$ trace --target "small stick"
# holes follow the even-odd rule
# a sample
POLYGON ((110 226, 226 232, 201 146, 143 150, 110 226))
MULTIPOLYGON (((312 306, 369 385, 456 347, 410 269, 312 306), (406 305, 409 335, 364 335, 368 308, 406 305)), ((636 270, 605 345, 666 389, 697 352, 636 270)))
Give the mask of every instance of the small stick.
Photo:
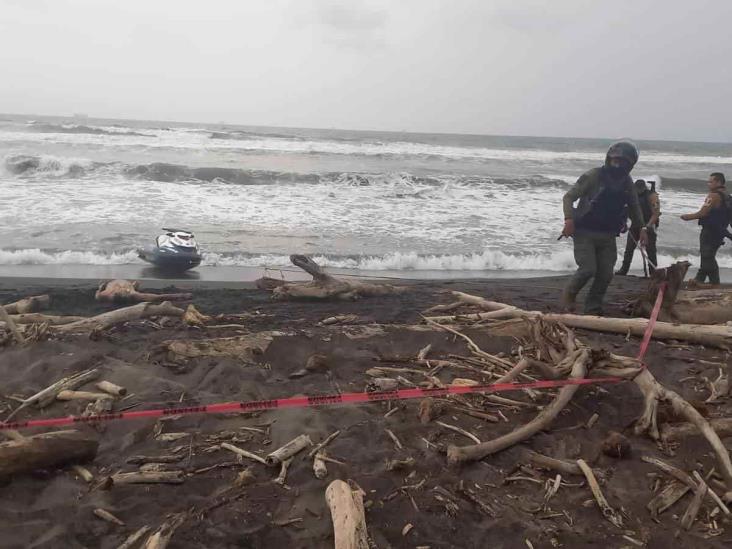
POLYGON ((100 508, 98 508, 93 511, 94 515, 101 519, 106 521, 124 527, 125 523, 109 512, 100 508))
POLYGON ((329 457, 323 453, 320 453, 320 458, 322 461, 336 464, 341 465, 345 465, 345 462, 340 461, 329 457))
POLYGON ((699 481, 695 489, 693 498, 682 518, 681 524, 684 529, 689 530, 693 524, 700 510, 701 505, 708 490, 707 484, 699 477, 699 481))
POLYGON ((469 438, 477 444, 481 444, 481 441, 474 435, 463 429, 459 427, 455 426, 439 421, 435 421, 435 424, 439 425, 445 428, 453 431, 463 435, 469 438))
POLYGON ((56 399, 61 401, 80 400, 90 400, 92 401, 108 399, 113 399, 112 395, 105 393, 96 393, 84 391, 62 390, 56 395, 56 399))
POLYGON ((87 483, 92 482, 94 478, 93 474, 89 470, 82 466, 78 465, 73 465, 72 470, 87 483))
POLYGON ((242 457, 254 460, 265 465, 269 465, 267 461, 263 458, 257 455, 237 447, 231 444, 227 443, 223 443, 219 446, 222 448, 231 451, 242 457))
POLYGON ((286 519, 273 521, 272 523, 273 525, 282 527, 294 524, 303 522, 303 518, 299 517, 298 518, 286 519))
POLYGON ((554 458, 529 450, 526 451, 527 456, 534 466, 551 470, 565 474, 570 474, 579 475, 583 474, 581 468, 576 463, 554 458))
POLYGON ((582 471, 589 485, 595 499, 602 512, 603 516, 614 525, 620 529, 622 526, 622 518, 607 502, 591 469, 583 459, 579 459, 575 461, 582 471))
MULTIPOLYGON (((720 510, 726 515, 730 515, 730 511, 727 506, 722 500, 714 491, 711 487, 707 486, 707 493, 714 501, 720 510)), ((693 475, 696 480, 700 483, 704 483, 706 484, 704 480, 697 471, 693 471, 693 475)))
POLYGON ((147 540, 141 549, 165 549, 169 543, 173 535, 178 527, 186 521, 186 513, 180 513, 171 516, 163 523, 159 527, 147 540))
POLYGON ((13 319, 9 315, 4 306, 0 305, 0 317, 6 324, 19 344, 24 345, 26 341, 13 319))
POLYGON ((392 440, 397 448, 399 450, 403 449, 403 445, 400 441, 392 431, 388 429, 383 429, 392 440))
MULTIPOLYGON (((688 475, 683 471, 658 459, 646 456, 642 456, 642 461, 654 465, 684 484, 695 492, 699 485, 699 481, 704 482, 698 472, 694 471, 693 474, 697 480, 696 482, 688 475)), ((724 514, 729 515, 730 511, 720 498, 711 488, 707 487, 709 496, 724 514)))
POLYGON ((150 526, 143 526, 135 532, 128 537, 117 549, 131 549, 151 530, 150 526))
POLYGON ((285 485, 287 473, 291 464, 295 457, 291 457, 281 462, 281 469, 278 477, 273 481, 281 486, 285 485))
POLYGON ((326 463, 322 458, 325 455, 321 453, 317 453, 314 457, 313 462, 313 471, 316 478, 322 479, 326 477, 328 473, 326 463))
POLYGON ((320 450, 324 448, 340 435, 341 431, 337 430, 321 442, 316 445, 308 454, 308 457, 311 458, 315 456, 320 450))
POLYGON ((173 442, 191 436, 191 433, 181 432, 173 432, 169 433, 162 433, 155 436, 155 439, 159 441, 169 442, 173 442))
POLYGON ((160 471, 158 472, 140 472, 116 473, 110 477, 114 485, 139 484, 181 484, 184 480, 183 471, 160 471))
POLYGON ((590 418, 587 423, 586 425, 587 429, 591 429, 596 423, 599 419, 599 415, 595 412, 590 418))
POLYGON ((95 384, 95 385, 99 390, 114 396, 125 396, 127 393, 127 389, 123 387, 107 381, 101 381, 95 384))
POLYGON ((312 445, 312 442, 309 436, 305 434, 302 434, 297 437, 276 450, 265 457, 266 464, 270 466, 274 466, 283 462, 292 457, 307 447, 312 445))
POLYGON ((149 456, 144 456, 140 455, 127 458, 126 462, 130 464, 142 465, 148 463, 174 463, 182 460, 184 455, 179 455, 169 454, 171 455, 149 456))
POLYGON ((404 469, 412 468, 416 462, 414 458, 410 457, 403 460, 388 460, 386 463, 386 471, 394 471, 404 469))
POLYGON ((32 405, 37 404, 42 408, 54 402, 58 393, 65 389, 72 389, 79 387, 85 383, 94 379, 99 376, 99 370, 95 369, 91 369, 63 378, 28 398, 22 401, 19 407, 9 414, 5 421, 9 421, 20 411, 32 405))
POLYGON ((430 343, 419 351, 417 355, 417 361, 421 361, 425 360, 432 348, 432 344, 430 343))

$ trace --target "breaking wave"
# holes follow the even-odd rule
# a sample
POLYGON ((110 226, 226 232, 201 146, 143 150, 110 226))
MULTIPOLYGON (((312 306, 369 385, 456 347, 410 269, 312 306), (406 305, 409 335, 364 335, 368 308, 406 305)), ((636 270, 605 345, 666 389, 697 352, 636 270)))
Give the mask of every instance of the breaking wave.
POLYGON ((49 155, 21 155, 8 155, 4 160, 3 166, 5 170, 12 175, 21 176, 40 174, 59 177, 64 176, 78 177, 86 173, 87 170, 93 166, 92 162, 84 159, 66 158, 61 158, 49 155))
MULTIPOLYGON (((454 271, 471 272, 516 271, 569 272, 576 268, 571 249, 556 253, 508 253, 498 250, 487 250, 479 253, 467 254, 420 254, 413 252, 396 252, 383 255, 359 256, 313 255, 313 259, 323 266, 337 269, 367 271, 454 271)), ((36 249, 6 250, 0 249, 0 265, 109 265, 142 264, 134 249, 107 254, 93 251, 68 250, 56 251, 36 249)), ((292 268, 288 255, 278 254, 268 254, 204 253, 203 266, 292 268)), ((663 254, 659 255, 659 265, 668 265, 680 260, 690 260, 694 266, 699 264, 699 257, 680 254, 663 254)), ((717 258, 721 268, 732 268, 732 256, 725 255, 717 258)))
POLYGON ((99 127, 73 124, 46 124, 32 123, 27 127, 32 131, 40 133, 82 134, 97 135, 109 135, 136 136, 147 137, 151 135, 128 130, 103 128, 99 127))

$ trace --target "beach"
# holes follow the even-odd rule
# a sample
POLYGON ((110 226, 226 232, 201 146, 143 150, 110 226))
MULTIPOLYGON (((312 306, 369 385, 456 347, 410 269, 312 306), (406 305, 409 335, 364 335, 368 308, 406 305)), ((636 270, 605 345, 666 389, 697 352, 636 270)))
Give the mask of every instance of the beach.
MULTIPOLYGON (((411 401, 249 413, 172 416, 154 420, 111 421, 98 428, 82 424, 78 428, 99 438, 99 449, 95 461, 84 465, 95 479, 87 483, 72 469, 50 469, 16 477, 0 493, 1 534, 4 547, 116 547, 129 535, 146 524, 154 529, 173 513, 189 513, 168 547, 332 547, 332 524, 323 491, 333 478, 351 479, 363 490, 369 536, 378 547, 527 547, 526 539, 536 547, 624 546, 626 534, 647 546, 726 547, 730 539, 720 518, 718 533, 702 528, 677 532, 676 511, 663 513, 655 523, 645 507, 653 495, 654 469, 639 457, 659 454, 654 441, 632 434, 630 427, 641 411, 643 396, 628 383, 583 387, 549 430, 481 461, 448 468, 444 453, 445 444, 468 444, 468 439, 433 422, 424 424, 418 417, 419 401, 411 401), (528 468, 526 448, 569 461, 582 458, 603 474, 603 493, 624 518, 624 530, 603 519, 581 477, 563 475, 561 488, 546 505, 544 485, 557 475, 528 468), (341 432, 327 448, 328 477, 317 479, 304 452, 293 460, 283 486, 273 482, 280 469, 241 459, 220 446, 225 441, 262 456, 303 433, 317 443, 336 431, 341 432), (181 484, 105 485, 102 480, 117 473, 139 470, 135 456, 177 455, 161 468, 180 472, 181 484), (627 434, 633 451, 622 459, 605 456, 599 448, 611 430, 627 434), (125 523, 121 526, 98 519, 92 512, 101 507, 125 523), (404 469, 386 470, 387 460, 415 460, 404 469), (398 439, 401 449, 386 435, 386 428, 398 439), (246 483, 235 481, 245 470, 246 483)), ((407 291, 394 295, 350 301, 277 301, 251 284, 196 280, 143 284, 143 288, 192 291, 192 302, 204 315, 229 315, 195 329, 173 319, 132 321, 93 335, 61 336, 20 347, 11 345, 0 354, 0 375, 4 381, 1 401, 6 411, 18 405, 10 396, 29 396, 65 376, 93 367, 101 369, 103 378, 127 389, 129 396, 115 401, 114 410, 132 410, 363 391, 374 379, 365 373, 372 368, 408 368, 402 373, 381 374, 415 384, 424 378, 409 371, 411 360, 429 343, 434 360, 469 354, 465 342, 449 333, 427 329, 420 315, 430 306, 451 302, 451 291, 461 291, 532 310, 557 311, 557 294, 567 278, 546 277, 526 280, 426 280, 403 283, 407 291), (204 356, 177 361, 164 351, 170 342, 240 337, 244 334, 272 337, 262 352, 242 356, 204 356), (294 376, 314 354, 324 357, 326 368, 294 376), (322 324, 323 319, 346 315, 343 323, 322 324), (214 324, 238 324, 217 329, 214 324)), ((721 350, 653 340, 645 360, 658 380, 696 404, 708 395, 705 379, 714 379, 727 357, 721 350)), ((0 300, 5 303, 46 292, 52 298, 48 314, 90 316, 112 309, 93 300, 96 280, 0 279, 0 300)), ((500 395, 527 403, 521 407, 489 405, 480 409, 504 418, 491 422, 451 410, 439 419, 469 431, 482 440, 491 440, 533 417, 553 392, 539 389, 532 396, 516 391, 500 395)), ((685 469, 711 470, 715 462, 703 439, 693 437, 673 445, 673 463, 685 469)), ((617 354, 636 356, 639 338, 577 330, 580 340, 617 354)), ((647 282, 635 277, 616 278, 608 294, 608 314, 619 317, 628 298, 643 291, 647 282)), ((483 351, 508 357, 517 342, 513 337, 491 336, 484 326, 461 327, 483 351)), ((43 409, 27 408, 15 420, 82 414, 85 401, 58 401, 43 409)), ((475 372, 445 368, 434 374, 442 383, 476 377, 475 372)), ((698 405, 710 418, 730 415, 728 401, 698 405)), ((665 411, 664 421, 677 421, 665 411)))

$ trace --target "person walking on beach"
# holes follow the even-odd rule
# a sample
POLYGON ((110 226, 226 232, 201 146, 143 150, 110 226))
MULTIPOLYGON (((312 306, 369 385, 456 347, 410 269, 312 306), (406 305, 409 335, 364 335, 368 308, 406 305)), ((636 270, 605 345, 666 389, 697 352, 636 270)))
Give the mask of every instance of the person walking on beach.
POLYGON ((607 153, 603 167, 593 169, 583 174, 563 198, 564 226, 561 236, 574 238, 574 255, 578 268, 564 289, 562 300, 564 307, 573 312, 577 295, 590 279, 594 278, 585 302, 585 314, 602 314, 604 295, 612 279, 617 256, 616 240, 624 222, 624 212, 626 208, 631 221, 631 230, 637 231, 640 246, 645 247, 648 241, 648 229, 644 224, 638 197, 630 174, 640 155, 635 145, 627 141, 621 141, 612 145, 607 153), (578 207, 574 209, 574 203, 578 200, 578 207))
POLYGON ((720 284, 719 268, 716 259, 716 255, 719 249, 723 245, 725 236, 729 236, 728 228, 731 218, 732 199, 726 191, 726 179, 722 173, 715 172, 711 174, 707 183, 709 192, 701 209, 697 213, 681 215, 681 219, 686 221, 697 220, 701 227, 700 240, 700 254, 701 262, 700 267, 694 279, 689 282, 691 286, 704 284, 708 277, 710 285, 715 286, 720 284))
MULTIPOLYGON (((649 191, 645 180, 640 179, 635 181, 635 187, 638 197, 643 217, 643 222, 648 232, 648 243, 646 248, 646 252, 649 263, 648 269, 650 274, 653 273, 657 264, 657 229, 659 225, 660 211, 660 202, 658 194, 655 189, 655 181, 651 181, 651 187, 649 191)), ((639 229, 629 231, 622 265, 615 275, 627 275, 630 268, 639 237, 639 229)))

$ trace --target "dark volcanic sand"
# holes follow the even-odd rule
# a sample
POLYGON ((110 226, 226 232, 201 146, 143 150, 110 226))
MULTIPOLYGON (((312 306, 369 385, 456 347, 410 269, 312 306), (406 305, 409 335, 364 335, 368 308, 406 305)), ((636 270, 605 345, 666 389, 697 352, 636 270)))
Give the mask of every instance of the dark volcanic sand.
MULTIPOLYGON (((697 437, 686 440, 672 457, 662 454, 652 441, 632 436, 629 427, 641 410, 641 397, 632 384, 580 388, 569 407, 559 416, 552 431, 538 435, 521 445, 459 469, 447 469, 444 455, 423 442, 469 444, 469 439, 433 424, 421 425, 416 416, 418 401, 400 402, 398 412, 384 418, 391 405, 384 403, 347 407, 275 411, 252 415, 189 416, 162 421, 163 432, 188 432, 192 437, 170 443, 154 439, 155 419, 109 423, 100 435, 100 453, 88 467, 99 479, 116 472, 137 470, 125 460, 132 455, 159 455, 180 448, 184 459, 170 466, 190 473, 182 485, 121 485, 108 490, 92 490, 69 470, 44 471, 14 479, 0 491, 0 543, 1 547, 114 548, 141 525, 158 526, 168 513, 195 510, 176 532, 169 548, 332 548, 332 526, 323 491, 332 479, 352 479, 366 491, 368 531, 377 547, 527 548, 526 539, 536 547, 636 547, 621 535, 645 541, 648 547, 730 547, 732 530, 717 516, 722 533, 714 538, 699 520, 690 532, 679 532, 679 520, 690 500, 688 495, 653 523, 645 506, 652 497, 653 468, 639 460, 645 454, 661 457, 688 471, 701 467, 708 472, 715 462, 705 441, 697 437), (563 477, 566 483, 543 512, 544 479, 554 479, 555 473, 542 472, 536 481, 503 482, 519 466, 521 449, 527 447, 563 459, 583 458, 608 475, 603 491, 612 505, 625 511, 625 530, 619 530, 603 519, 581 477, 563 477), (263 455, 304 432, 317 442, 338 429, 342 434, 327 448, 328 455, 346 464, 328 463, 328 476, 320 481, 312 474, 312 461, 302 453, 294 460, 284 488, 272 482, 280 470, 247 461, 239 465, 227 450, 204 451, 225 439, 214 438, 222 432, 271 424, 268 435, 239 430, 233 444, 263 455), (634 447, 630 459, 618 460, 600 454, 599 444, 611 429, 628 434, 634 447), (495 517, 486 516, 456 490, 461 480, 497 511, 495 517), (385 471, 386 459, 415 457, 415 473, 385 471), (240 489, 223 493, 245 467, 253 473, 255 481, 240 489), (127 526, 115 526, 92 516, 98 506, 116 514, 127 526), (449 491, 459 509, 450 513, 436 497, 435 486, 449 491), (398 452, 383 429, 391 429, 405 446, 398 452), (424 480, 424 486, 405 495, 395 489, 424 480), (231 465, 196 474, 192 471, 226 461, 231 465), (601 417, 591 429, 580 427, 595 413, 601 417), (410 522, 414 528, 404 537, 401 530, 410 522), (290 518, 303 520, 282 527, 290 518)), ((527 308, 553 311, 564 278, 414 283, 405 295, 344 303, 273 302, 260 290, 194 288, 194 304, 205 314, 260 312, 243 323, 246 331, 278 330, 287 334, 276 338, 264 354, 249 362, 231 358, 197 358, 181 366, 168 365, 158 346, 163 340, 237 335, 236 330, 183 330, 177 322, 160 330, 136 322, 94 341, 86 337, 71 337, 0 351, 1 395, 29 396, 65 375, 96 365, 104 370, 102 378, 125 386, 133 395, 115 409, 139 403, 138 409, 182 402, 190 404, 363 390, 370 378, 364 372, 374 366, 420 367, 377 361, 377 356, 413 356, 428 343, 433 343, 432 357, 469 354, 463 342, 441 332, 416 332, 393 326, 377 337, 357 337, 366 323, 417 324, 424 308, 450 301, 449 290, 460 290, 527 308), (331 374, 315 373, 296 380, 288 377, 314 353, 327 355, 331 374), (317 327, 325 317, 350 313, 360 316, 355 326, 317 327)), ((647 360, 657 378, 689 399, 704 400, 708 395, 702 377, 717 378, 717 366, 697 361, 725 362, 721 350, 676 347, 653 342, 647 360)), ((0 290, 1 303, 48 291, 53 299, 52 314, 92 315, 108 309, 94 302, 92 287, 35 288, 19 286, 15 290, 0 290)), ((440 419, 471 431, 482 440, 490 440, 532 417, 537 411, 504 411, 510 422, 490 423, 450 412, 440 419)), ((580 331, 580 337, 621 354, 636 355, 640 340, 580 331)), ((645 286, 639 279, 617 278, 608 296, 610 313, 620 316, 622 301, 645 286)), ((487 352, 508 352, 516 342, 470 329, 466 332, 487 352)), ((33 408, 18 418, 49 417, 82 412, 83 404, 58 402, 41 411, 33 408)), ((475 377, 469 371, 444 369, 437 375, 446 384, 456 377, 475 377)), ((729 416, 729 404, 708 405, 711 416, 729 416)), ((504 393, 506 397, 530 401, 522 393, 504 393)), ((712 508, 707 502, 699 517, 705 521, 712 508)), ((17 402, 3 398, 0 405, 16 407, 17 402)), ((422 378, 404 374, 417 383, 422 378)))

